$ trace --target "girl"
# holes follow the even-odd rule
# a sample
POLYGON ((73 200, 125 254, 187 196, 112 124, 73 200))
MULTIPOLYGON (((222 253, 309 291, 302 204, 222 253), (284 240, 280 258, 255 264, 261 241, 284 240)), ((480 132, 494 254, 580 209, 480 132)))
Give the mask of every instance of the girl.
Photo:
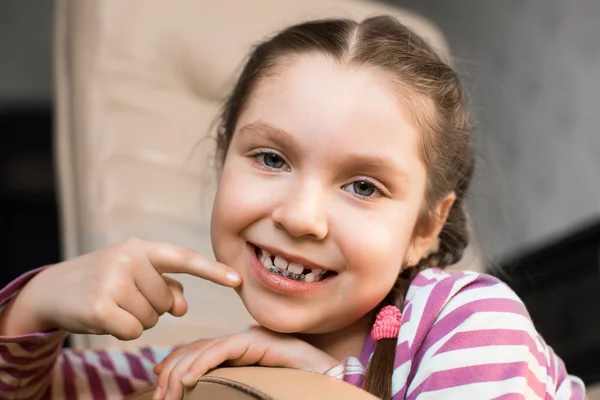
POLYGON ((156 381, 150 369, 166 355, 150 348, 134 354, 60 351, 67 332, 110 334, 122 339, 135 338, 155 324, 162 313, 183 314, 187 308, 180 287, 162 273, 188 273, 235 289, 259 326, 225 338, 201 340, 179 348, 153 369, 159 375, 155 399, 181 399, 182 387, 194 385, 200 375, 222 363, 307 369, 348 381, 384 399, 473 398, 581 399, 585 397, 582 380, 568 375, 563 364, 536 331, 522 302, 503 284, 489 276, 469 272, 445 273, 441 269, 459 260, 467 243, 463 200, 473 173, 472 135, 464 96, 457 75, 415 34, 393 19, 378 16, 359 23, 346 20, 316 21, 290 27, 255 48, 223 110, 218 130, 219 186, 212 217, 212 240, 217 262, 176 246, 133 239, 55 266, 27 274, 2 290, 0 398, 110 398, 131 393, 156 381))

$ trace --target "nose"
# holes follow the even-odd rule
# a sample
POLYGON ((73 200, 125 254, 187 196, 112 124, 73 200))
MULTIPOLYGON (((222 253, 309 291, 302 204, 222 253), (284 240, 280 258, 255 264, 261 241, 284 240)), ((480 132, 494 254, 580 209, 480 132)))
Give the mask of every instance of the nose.
POLYGON ((328 222, 326 210, 325 197, 323 191, 316 182, 298 182, 296 186, 286 194, 275 208, 272 214, 272 219, 279 228, 284 230, 294 237, 306 237, 315 240, 323 240, 328 234, 328 222))

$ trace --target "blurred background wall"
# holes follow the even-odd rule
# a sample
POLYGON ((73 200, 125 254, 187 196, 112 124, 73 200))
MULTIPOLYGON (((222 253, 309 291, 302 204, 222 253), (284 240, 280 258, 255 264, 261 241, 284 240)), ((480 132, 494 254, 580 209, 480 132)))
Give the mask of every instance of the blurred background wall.
POLYGON ((472 205, 474 220, 483 247, 491 257, 504 257, 555 237, 600 217, 600 135, 598 95, 600 88, 600 0, 513 0, 491 1, 465 0, 440 1, 432 0, 394 0, 390 2, 415 10, 433 20, 445 33, 474 100, 481 156, 472 205))

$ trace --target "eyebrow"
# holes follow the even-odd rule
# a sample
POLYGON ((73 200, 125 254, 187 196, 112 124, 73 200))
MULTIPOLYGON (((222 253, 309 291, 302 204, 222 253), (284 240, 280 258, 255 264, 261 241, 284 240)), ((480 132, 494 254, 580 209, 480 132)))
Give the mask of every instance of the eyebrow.
POLYGON ((262 121, 258 121, 253 123, 246 125, 239 130, 238 134, 243 137, 258 138, 265 139, 281 148, 284 153, 289 154, 298 154, 298 149, 297 144, 292 134, 280 128, 275 127, 262 121))
MULTIPOLYGON (((409 181, 409 175, 403 170, 396 165, 393 161, 386 157, 381 157, 362 154, 348 154, 340 164, 341 170, 350 170, 360 174, 371 174, 379 176, 386 174, 390 174, 404 181, 409 181)), ((280 128, 271 125, 263 121, 257 121, 244 126, 239 130, 238 134, 243 137, 266 139, 278 146, 287 154, 298 154, 298 149, 297 144, 292 134, 280 128)))
POLYGON ((359 154, 351 154, 344 158, 341 164, 342 168, 346 170, 351 170, 361 174, 372 174, 378 176, 383 176, 389 174, 404 181, 409 181, 409 175, 392 161, 385 157, 381 157, 359 154))

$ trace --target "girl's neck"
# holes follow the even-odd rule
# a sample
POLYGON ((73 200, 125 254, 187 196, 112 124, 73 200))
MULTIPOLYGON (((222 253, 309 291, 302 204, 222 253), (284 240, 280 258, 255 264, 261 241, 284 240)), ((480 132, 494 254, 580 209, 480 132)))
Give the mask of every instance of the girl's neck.
POLYGON ((330 355, 336 359, 341 361, 348 356, 353 356, 359 359, 367 336, 371 329, 373 321, 373 313, 369 313, 351 325, 343 329, 329 333, 319 334, 299 334, 298 337, 330 355))

